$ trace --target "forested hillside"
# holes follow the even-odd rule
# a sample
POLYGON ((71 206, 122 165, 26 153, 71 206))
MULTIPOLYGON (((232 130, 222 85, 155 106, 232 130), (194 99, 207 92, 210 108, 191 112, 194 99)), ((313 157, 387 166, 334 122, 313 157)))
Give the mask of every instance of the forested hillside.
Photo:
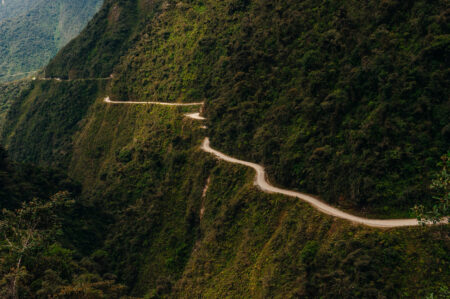
POLYGON ((69 180, 66 175, 59 171, 50 169, 46 169, 30 165, 21 164, 8 160, 7 153, 1 145, 0 148, 0 210, 5 208, 12 209, 18 208, 23 202, 27 202, 34 198, 47 198, 61 190, 75 192, 79 192, 79 186, 69 180))
POLYGON ((36 0, 32 1, 20 0, 11 2, 5 1, 5 4, 0 5, 0 81, 12 81, 28 75, 30 71, 36 71, 43 67, 58 51, 82 30, 101 4, 101 0, 81 0, 77 1, 61 0, 36 0))
POLYGON ((37 252, 44 257, 55 254, 58 259, 50 259, 37 269, 30 254, 25 268, 33 274, 32 278, 19 277, 21 294, 53 296, 68 294, 82 298, 120 298, 121 294, 139 298, 419 298, 430 296, 446 298, 450 290, 449 225, 384 229, 370 228, 328 216, 295 198, 265 193, 253 185, 254 170, 214 159, 198 147, 205 136, 209 136, 214 147, 227 154, 265 165, 273 184, 314 194, 333 204, 370 217, 409 217, 414 204, 430 204, 435 193, 429 186, 443 168, 437 162, 450 149, 449 134, 448 1, 322 1, 216 0, 162 1, 108 0, 82 33, 59 52, 45 68, 46 76, 70 80, 35 80, 14 101, 5 118, 0 140, 13 160, 60 168, 82 187, 80 194, 60 196, 48 202, 77 202, 79 208, 67 210, 60 225, 66 229, 55 239, 63 249, 53 250, 49 243, 37 252), (183 115, 199 108, 144 105, 114 105, 103 102, 106 96, 123 101, 206 102, 201 112, 208 120, 192 120, 183 115))
POLYGON ((170 9, 148 26, 141 40, 117 68, 118 75, 112 85, 118 98, 176 100, 193 100, 206 99, 206 109, 212 142, 228 153, 264 164, 277 184, 317 194, 328 201, 359 207, 408 207, 429 197, 428 186, 440 156, 450 149, 449 54, 449 9, 447 1, 372 1, 319 2, 315 1, 238 1, 222 2, 208 1, 201 4, 170 9))
MULTIPOLYGON (((437 161, 450 149, 449 57, 449 9, 447 1, 398 1, 370 2, 350 1, 339 2, 295 1, 212 1, 185 3, 166 2, 163 8, 152 2, 152 8, 160 12, 159 16, 139 26, 140 38, 117 66, 119 48, 115 44, 127 45, 124 36, 137 35, 129 24, 129 15, 137 14, 128 1, 125 7, 115 10, 113 4, 106 5, 111 9, 107 24, 112 23, 111 14, 117 12, 116 24, 100 40, 95 28, 105 28, 105 18, 97 19, 88 30, 55 58, 45 70, 54 77, 83 76, 108 76, 114 64, 116 75, 112 84, 112 96, 119 99, 205 101, 212 141, 226 152, 265 165, 274 181, 281 185, 317 194, 328 201, 350 207, 371 208, 383 214, 407 210, 416 203, 430 198, 429 184, 437 169, 437 161), (128 14, 120 13, 127 8, 128 14)), ((147 12, 141 7, 140 14, 147 12)))
POLYGON ((90 257, 86 256, 86 251, 98 246, 96 233, 103 224, 96 222, 100 215, 94 208, 84 205, 79 199, 80 186, 59 171, 52 169, 45 169, 31 165, 15 163, 9 160, 4 149, 0 145, 0 234, 0 298, 46 298, 56 296, 60 298, 88 298, 78 296, 82 294, 95 296, 101 292, 107 298, 117 298, 126 291, 126 286, 115 283, 115 276, 111 274, 102 278, 97 271, 102 267, 102 252, 98 251, 90 257))
POLYGON ((0 84, 0 132, 2 129, 3 123, 5 120, 6 116, 13 101, 21 96, 23 96, 22 92, 30 90, 30 85, 31 85, 30 81, 26 80, 19 80, 10 83, 6 83, 0 84))

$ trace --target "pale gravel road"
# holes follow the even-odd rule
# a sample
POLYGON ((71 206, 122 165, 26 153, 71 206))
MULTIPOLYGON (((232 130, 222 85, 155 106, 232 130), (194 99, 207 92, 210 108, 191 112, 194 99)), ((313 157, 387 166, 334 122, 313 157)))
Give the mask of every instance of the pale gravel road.
MULTIPOLYGON (((378 228, 388 228, 414 226, 420 225, 417 219, 370 219, 352 215, 331 206, 321 201, 316 198, 306 194, 289 190, 276 187, 270 184, 267 180, 265 170, 263 166, 250 162, 241 160, 231 157, 210 147, 210 139, 206 136, 201 146, 202 150, 213 155, 219 159, 232 163, 242 165, 253 168, 256 172, 255 183, 262 191, 269 193, 276 193, 297 198, 310 204, 318 210, 328 215, 347 220, 355 223, 378 228)), ((104 102, 110 104, 150 104, 168 106, 200 106, 204 104, 203 102, 191 103, 177 103, 155 102, 118 101, 111 101, 109 97, 105 97, 104 102)), ((198 113, 189 113, 184 116, 198 120, 206 120, 198 113)), ((442 223, 446 223, 447 220, 443 220, 442 223)))
POLYGON ((164 102, 144 101, 112 101, 109 96, 104 99, 105 104, 106 103, 111 104, 139 104, 146 105, 144 104, 153 105, 172 106, 200 106, 204 104, 203 102, 191 103, 178 103, 164 102))
POLYGON ((205 120, 207 119, 201 116, 200 117, 200 113, 196 112, 198 113, 191 113, 185 114, 186 117, 191 118, 197 120, 205 120))
POLYGON ((39 81, 52 81, 63 82, 82 81, 97 81, 110 80, 112 79, 111 75, 110 77, 100 78, 87 78, 69 79, 62 79, 58 77, 50 78, 33 78, 33 82, 34 80, 39 81))

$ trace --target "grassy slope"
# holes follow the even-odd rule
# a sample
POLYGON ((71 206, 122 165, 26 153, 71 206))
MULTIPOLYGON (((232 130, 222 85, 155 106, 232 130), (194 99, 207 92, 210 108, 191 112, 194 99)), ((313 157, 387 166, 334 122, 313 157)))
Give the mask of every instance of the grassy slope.
MULTIPOLYGON (((120 98, 128 97, 190 101, 227 90, 233 91, 226 100, 215 97, 208 98, 209 136, 221 131, 220 114, 226 121, 251 121, 241 113, 256 114, 250 103, 238 104, 246 96, 240 92, 242 87, 229 86, 244 77, 237 72, 230 78, 238 62, 232 68, 229 61, 240 58, 244 63, 249 57, 235 52, 243 45, 222 46, 209 39, 208 28, 220 28, 229 39, 244 42, 245 38, 235 38, 248 5, 246 1, 205 1, 204 4, 158 6, 158 2, 147 1, 109 2, 80 37, 68 45, 46 69, 53 76, 107 76, 123 52, 132 44, 137 43, 116 69, 113 85, 107 88, 98 82, 36 82, 31 93, 15 104, 8 118, 8 129, 2 134, 14 158, 31 160, 44 164, 68 165, 70 175, 82 183, 84 200, 99 206, 108 217, 102 219, 107 226, 102 244, 108 255, 109 272, 115 273, 131 288, 131 294, 150 297, 165 296, 191 297, 202 294, 213 298, 234 297, 364 297, 368 298, 422 296, 443 287, 449 279, 448 228, 377 230, 360 227, 322 215, 296 200, 261 193, 251 185, 253 173, 247 169, 217 162, 197 149, 206 131, 199 129, 200 123, 182 118, 183 109, 137 106, 108 106, 100 101, 106 93, 120 98), (142 19, 151 23, 145 29, 135 20, 119 17, 128 15, 135 16, 139 4, 142 19), (153 22, 148 21, 151 15, 143 12, 143 8, 151 9, 153 4, 158 12, 153 22), (212 184, 205 198, 201 194, 209 176, 212 184), (111 41, 119 42, 128 41, 122 48, 108 46, 111 41), (140 39, 130 40, 128 34, 138 36, 138 29, 144 31, 140 39), (230 58, 220 56, 221 51, 231 51, 230 58), (119 22, 117 26, 107 26, 110 21, 119 22), (220 64, 222 71, 216 71, 215 63, 220 64), (231 113, 236 116, 234 120, 225 116, 231 113), (129 22, 138 26, 128 28, 129 22)), ((244 151, 238 147, 232 149, 225 144, 233 136, 242 141, 245 131, 240 129, 235 135, 224 135, 223 150, 245 156, 244 151)), ((279 114, 272 111, 269 104, 266 112, 280 117, 287 108, 281 106, 279 114)), ((278 118, 267 122, 277 129, 278 118)), ((264 70, 261 76, 273 76, 277 74, 264 70)), ((255 9, 268 2, 254 1, 255 9)))
POLYGON ((439 285, 444 286, 449 274, 447 269, 449 261, 445 253, 448 243, 445 239, 449 230, 426 231, 419 229, 409 229, 381 231, 358 227, 321 215, 303 203, 283 197, 262 194, 251 185, 249 176, 243 176, 241 170, 225 165, 220 165, 212 171, 212 184, 205 201, 205 214, 200 224, 202 238, 198 240, 181 279, 175 286, 176 295, 183 298, 202 296, 214 298, 232 297, 237 298, 319 298, 366 298, 423 296, 439 285))

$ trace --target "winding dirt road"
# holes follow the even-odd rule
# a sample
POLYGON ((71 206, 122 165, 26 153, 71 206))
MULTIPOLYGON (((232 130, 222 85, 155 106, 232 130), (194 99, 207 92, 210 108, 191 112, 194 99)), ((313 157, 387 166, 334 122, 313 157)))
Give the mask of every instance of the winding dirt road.
POLYGON ((220 159, 228 162, 242 165, 253 168, 256 172, 255 183, 262 191, 270 193, 277 193, 298 198, 309 203, 318 210, 326 214, 353 222, 373 227, 389 228, 393 227, 412 226, 420 225, 416 219, 391 219, 387 220, 369 219, 356 216, 347 213, 333 207, 309 195, 272 186, 267 180, 264 168, 260 165, 231 157, 216 150, 210 147, 210 141, 208 137, 206 137, 201 145, 201 149, 215 156, 220 159))
POLYGON ((62 79, 58 77, 50 78, 41 78, 37 77, 39 78, 35 78, 32 80, 43 81, 53 81, 62 82, 81 81, 102 81, 111 80, 112 78, 113 77, 97 78, 86 78, 68 79, 62 79))
MULTIPOLYGON (((200 106, 204 104, 203 102, 191 103, 172 103, 166 102, 142 101, 112 101, 109 96, 104 99, 105 104, 106 103, 111 104, 146 104, 153 105, 172 106, 200 106)), ((198 113, 194 113, 190 115, 196 114, 200 114, 198 113)), ((191 116, 191 118, 195 118, 193 117, 191 116)), ((194 119, 198 119, 200 118, 196 118, 194 119)))
MULTIPOLYGON (((217 158, 231 163, 238 164, 253 168, 256 172, 255 181, 255 185, 259 187, 262 191, 269 193, 276 193, 297 198, 310 204, 318 210, 328 215, 347 220, 355 223, 378 228, 388 228, 412 226, 420 225, 417 219, 371 219, 355 216, 333 207, 309 195, 302 193, 276 187, 270 184, 267 179, 265 170, 263 166, 250 162, 241 160, 231 157, 212 148, 211 149, 209 137, 205 137, 204 141, 202 142, 201 149, 206 152, 212 154, 217 158)), ((104 102, 110 104, 148 104, 168 106, 200 106, 204 104, 203 102, 191 103, 177 103, 155 102, 118 101, 111 101, 109 97, 105 97, 104 102)), ((198 113, 189 113, 184 116, 197 120, 206 120, 198 113)), ((441 223, 445 223, 449 220, 444 219, 441 223)))

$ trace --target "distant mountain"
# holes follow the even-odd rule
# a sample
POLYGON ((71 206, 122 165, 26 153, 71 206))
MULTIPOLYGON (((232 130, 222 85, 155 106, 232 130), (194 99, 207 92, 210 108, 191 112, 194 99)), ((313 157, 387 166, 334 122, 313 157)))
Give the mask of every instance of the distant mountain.
POLYGON ((76 1, 66 0, 20 0, 16 1, 6 0, 1 0, 0 9, 0 81, 12 81, 24 76, 29 72, 37 70, 43 66, 68 42, 79 33, 101 5, 102 0, 80 0, 76 1))
POLYGON ((12 18, 22 14, 24 14, 24 12, 28 12, 34 5, 40 2, 42 2, 42 0, 0 0, 0 21, 4 19, 12 18))

